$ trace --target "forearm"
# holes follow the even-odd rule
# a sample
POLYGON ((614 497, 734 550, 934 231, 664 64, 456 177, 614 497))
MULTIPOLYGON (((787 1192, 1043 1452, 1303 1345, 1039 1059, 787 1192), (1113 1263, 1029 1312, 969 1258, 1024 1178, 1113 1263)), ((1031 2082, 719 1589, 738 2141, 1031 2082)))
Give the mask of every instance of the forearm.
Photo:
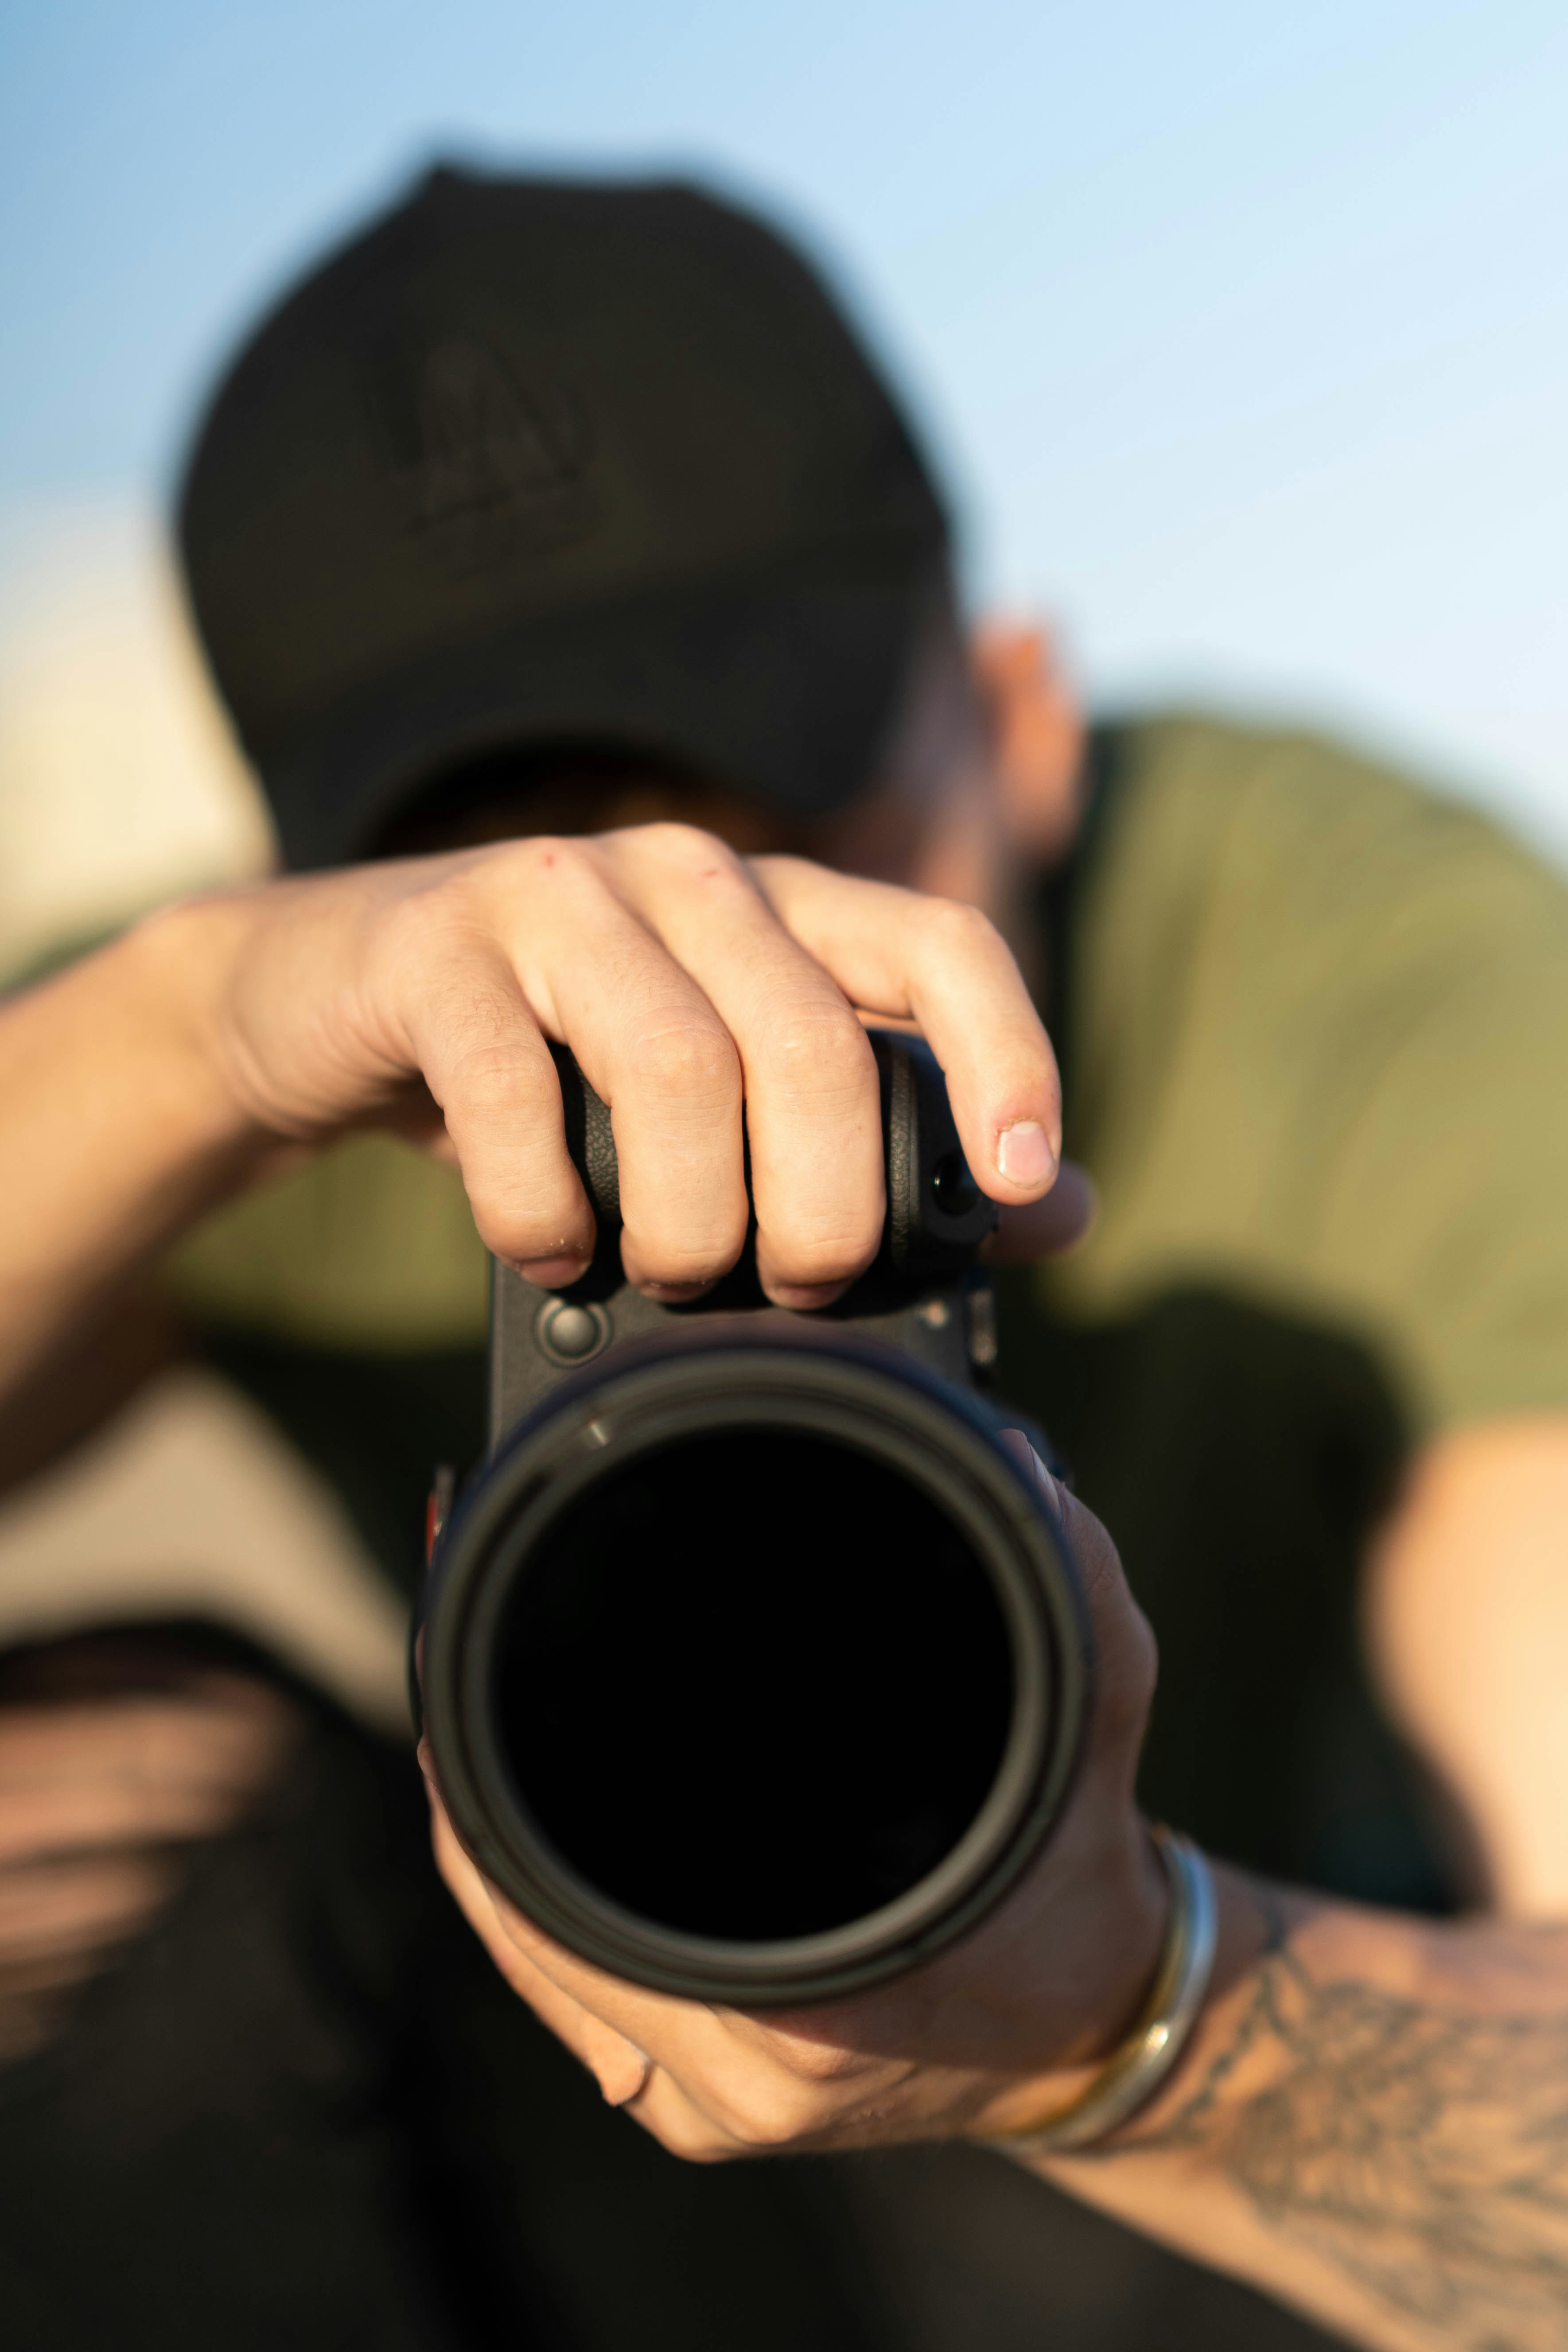
POLYGON ((91 1299, 197 1213, 244 1181, 271 1144, 251 1128, 227 1091, 210 1045, 212 1006, 221 992, 229 938, 221 906, 216 903, 157 918, 57 978, 0 1007, 0 1096, 5 1137, 5 1217, 0 1220, 0 1400, 14 1390, 43 1351, 91 1299))
POLYGON ((1239 2275, 1362 2344, 1409 2352, 1548 2351, 1568 2334, 1568 1930, 1495 1923, 1435 1924, 1286 1895, 1224 1874, 1232 1948, 1254 1951, 1214 2005, 1159 2105, 1102 2152, 1040 2166, 1065 2189, 1199 2260, 1239 2275))

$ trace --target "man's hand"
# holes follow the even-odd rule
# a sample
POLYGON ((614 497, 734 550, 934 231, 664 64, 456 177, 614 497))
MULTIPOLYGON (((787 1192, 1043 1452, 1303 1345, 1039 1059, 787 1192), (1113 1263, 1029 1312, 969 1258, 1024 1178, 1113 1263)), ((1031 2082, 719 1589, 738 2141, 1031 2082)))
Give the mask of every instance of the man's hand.
MULTIPOLYGON (((265 885, 185 902, 0 1009, 0 1096, 8 1139, 6 1221, 0 1234, 0 1397, 111 1284, 201 1213, 293 1153, 366 1125, 396 1128, 458 1158, 481 1236, 500 1256, 542 1283, 569 1282, 594 1245, 592 1213, 564 1147, 559 1087, 546 1039, 566 1042, 611 1108, 620 1160, 624 1262, 632 1281, 666 1297, 693 1297, 733 1265, 745 1237, 744 1147, 750 1148, 763 1286, 790 1307, 823 1305, 870 1262, 883 1222, 878 1080, 859 1015, 916 1024, 942 1061, 961 1137, 979 1184, 1008 1212, 1039 1203, 1054 1183, 1059 1146, 1059 1090, 1051 1049, 1005 944, 974 908, 830 873, 794 858, 744 859, 700 831, 663 824, 587 839, 531 840, 265 885)), ((1082 1221, 1084 1201, 1068 1190, 1066 1228, 1082 1221)))
MULTIPOLYGON (((1067 2158, 1013 2152, 1070 2192, 1204 2263, 1231 2273, 1376 2352, 1469 2352, 1481 2344, 1556 2352, 1568 2310, 1568 2145, 1562 2086, 1568 2070, 1568 1929, 1480 1918, 1433 1921, 1254 1884, 1218 1866, 1219 1947, 1208 2000, 1179 2063, 1146 2109, 1100 2147, 1067 2158)), ((981 1927, 933 1963, 873 1993, 823 2008, 748 2014, 660 1996, 605 1977, 542 1936, 485 1882, 458 1843, 433 1789, 436 1850, 447 1882, 506 1979, 595 2075, 603 2092, 676 2153, 698 2160, 1017 2131, 1065 2105, 1130 2026, 1151 1981, 1164 1920, 1164 1886, 1132 1805, 1133 1771, 1153 1676, 1152 1645, 1105 1533, 1083 1507, 1062 1499, 1093 1622, 1099 1687, 1086 1768, 1058 1830, 1025 1883, 981 1927)))
POLYGON ((875 1255, 885 1213, 877 1077, 858 1013, 914 1021, 943 1063, 962 1139, 978 1182, 1002 1204, 1036 1202, 1056 1176, 1060 1104, 1051 1049, 1005 943, 977 911, 782 858, 742 859, 708 834, 661 824, 589 839, 546 839, 385 865, 235 895, 182 918, 228 928, 230 968, 209 1028, 214 1060, 243 1116, 268 1135, 312 1139, 369 1117, 445 1132, 460 1160, 480 1234, 497 1255, 542 1284, 570 1282, 592 1254, 593 1214, 564 1149, 558 1084, 545 1039, 564 1040, 612 1110, 621 1169, 627 1276, 664 1297, 692 1297, 730 1268, 746 1238, 742 1104, 755 1194, 759 1273, 772 1297, 798 1308, 825 1304, 875 1255))
POLYGON ((1066 1815, 1026 1883, 973 1934, 937 1961, 878 1991, 826 2007, 750 2014, 669 1998, 625 1984, 582 1962, 540 1932, 482 1879, 457 1841, 433 1788, 436 1851, 449 1885, 509 1982, 595 2074, 607 2099, 626 2108, 672 2151, 698 2159, 998 2130, 1071 2095, 1131 2024, 1152 1976, 1165 1921, 1165 1881, 1132 1803, 1133 1777, 1155 1672, 1152 1638, 1129 1592, 1110 1538, 1090 1514, 1058 1488, 1020 1438, 1012 1440, 1051 1511, 1062 1513, 1084 1580, 1095 1641, 1098 1695, 1086 1764, 1066 1815))

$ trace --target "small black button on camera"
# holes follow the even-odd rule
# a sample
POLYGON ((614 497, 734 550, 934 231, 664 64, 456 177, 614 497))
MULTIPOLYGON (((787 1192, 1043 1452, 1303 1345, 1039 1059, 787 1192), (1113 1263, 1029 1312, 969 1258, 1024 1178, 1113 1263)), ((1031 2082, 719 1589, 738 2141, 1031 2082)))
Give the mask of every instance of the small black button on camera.
POLYGON ((607 1343, 612 1328, 608 1313, 599 1304, 582 1304, 557 1297, 545 1300, 536 1319, 535 1333, 539 1347, 551 1360, 560 1365, 575 1365, 587 1361, 607 1343))
POLYGON ((938 1160, 932 1171, 931 1181, 932 1195, 937 1206, 944 1215, 955 1218, 965 1216, 973 1211, 981 1200, 980 1191, 961 1152, 949 1152, 938 1160))

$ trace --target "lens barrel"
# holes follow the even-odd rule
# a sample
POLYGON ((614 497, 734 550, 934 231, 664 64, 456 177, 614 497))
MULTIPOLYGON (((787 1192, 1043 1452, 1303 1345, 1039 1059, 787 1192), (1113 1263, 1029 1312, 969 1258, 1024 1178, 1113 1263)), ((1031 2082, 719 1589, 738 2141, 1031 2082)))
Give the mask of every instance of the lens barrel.
POLYGON ((494 1454, 439 1537, 426 1592, 421 1668, 423 1714, 453 1826, 483 1871, 531 1920, 577 1954, 621 1977, 672 1993, 755 2007, 832 1998, 909 1969, 966 1931, 1015 1885, 1058 1817, 1077 1761, 1088 1703, 1089 1644, 1072 1563, 987 1402, 848 1324, 718 1314, 614 1343, 582 1370, 565 1371, 494 1454))

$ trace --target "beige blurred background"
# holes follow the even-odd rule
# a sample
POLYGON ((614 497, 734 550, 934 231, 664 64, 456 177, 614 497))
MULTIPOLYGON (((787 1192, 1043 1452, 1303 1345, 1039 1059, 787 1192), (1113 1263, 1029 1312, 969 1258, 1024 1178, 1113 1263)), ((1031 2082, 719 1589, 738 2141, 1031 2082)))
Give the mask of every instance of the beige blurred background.
POLYGON ((262 802, 206 678, 184 611, 165 536, 152 511, 126 503, 41 509, 11 522, 0 542, 0 985, 7 984, 65 944, 100 934, 177 892, 265 873, 273 857, 262 802))
MULTIPOLYGON (((150 512, 130 504, 42 511, 7 534, 0 569, 0 988, 12 986, 180 892, 266 874, 274 853, 262 802, 203 670, 162 529, 150 512)), ((188 1616, 205 1617, 260 1642, 369 1723, 392 1731, 406 1725, 403 1615, 329 1488, 247 1399, 198 1361, 160 1370, 101 1431, 0 1496, 0 1643, 49 1637, 91 1625, 188 1616)))

